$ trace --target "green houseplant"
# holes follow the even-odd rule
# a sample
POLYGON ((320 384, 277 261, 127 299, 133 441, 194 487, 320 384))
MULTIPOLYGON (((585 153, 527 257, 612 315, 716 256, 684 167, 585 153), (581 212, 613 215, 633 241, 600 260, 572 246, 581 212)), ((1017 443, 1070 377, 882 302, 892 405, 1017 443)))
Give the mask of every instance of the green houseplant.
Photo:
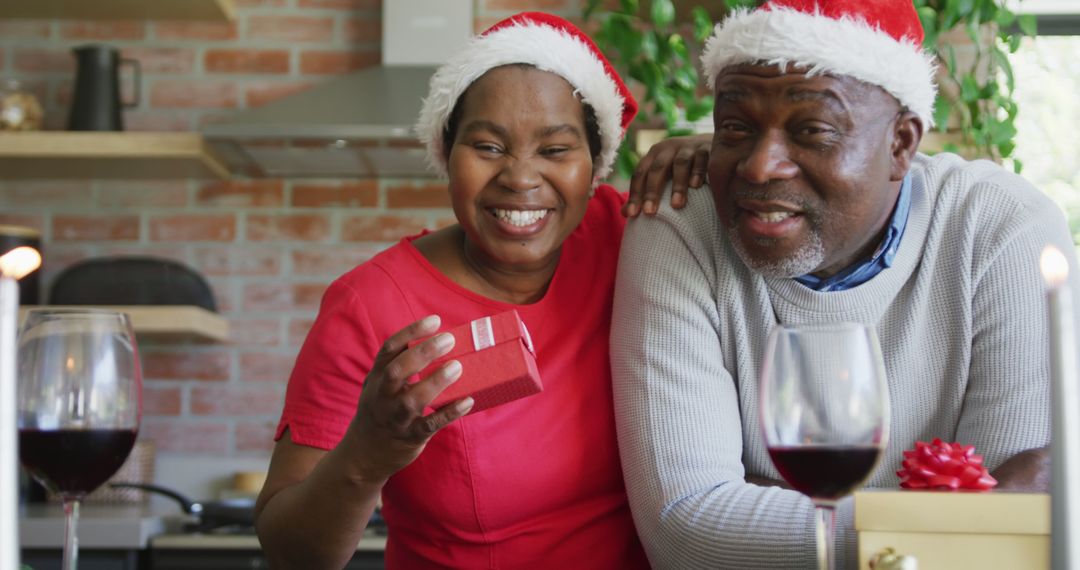
MULTIPOLYGON (((617 10, 598 10, 602 0, 588 0, 584 9, 585 21, 597 20, 599 25, 592 34, 598 45, 624 78, 642 89, 639 101, 641 108, 634 124, 638 128, 657 127, 660 122, 667 127, 669 135, 688 134, 690 129, 678 125, 694 122, 710 115, 712 110, 712 98, 703 91, 694 55, 712 30, 713 18, 702 6, 694 6, 690 13, 690 22, 680 22, 676 17, 676 9, 672 0, 653 0, 643 3, 638 0, 620 0, 617 10)), ((619 176, 629 177, 639 158, 632 145, 624 143, 620 149, 616 169, 619 176)))
MULTIPOLYGON (((1000 161, 1010 157, 1015 147, 1017 105, 1012 95, 1015 84, 1009 55, 1016 52, 1024 35, 1036 35, 1035 16, 1014 14, 1002 0, 913 0, 925 32, 924 48, 937 55, 944 69, 939 75, 940 92, 935 104, 934 118, 939 132, 954 129, 960 134, 959 142, 946 143, 942 149, 956 152, 966 146, 970 154, 1000 161), (954 41, 941 41, 951 36, 955 38, 960 32, 971 42, 958 47, 954 41)), ((1014 167, 1018 172, 1023 165, 1014 160, 1014 167)))
MULTIPOLYGON (((1001 160, 1011 157, 1015 145, 1017 104, 1012 97, 1014 80, 1008 56, 1018 49, 1022 35, 1035 35, 1034 16, 1018 16, 1007 7, 1004 0, 912 0, 925 30, 924 49, 938 56, 942 70, 938 77, 941 87, 934 114, 937 131, 947 135, 938 149, 1001 160), (965 38, 970 42, 958 47, 954 41, 965 38)), ((702 92, 694 54, 711 33, 716 14, 710 14, 697 4, 681 22, 672 0, 655 0, 643 3, 636 0, 620 0, 616 9, 600 10, 601 0, 587 0, 584 12, 586 21, 599 20, 599 26, 593 34, 597 43, 623 76, 643 89, 642 106, 635 126, 654 126, 662 121, 671 136, 688 132, 678 126, 707 116, 712 110, 711 96, 702 92)), ((639 158, 629 144, 622 145, 616 172, 626 177, 631 173, 639 158)), ((721 14, 730 9, 760 5, 762 0, 723 0, 721 14)), ((1022 165, 1014 160, 1014 166, 1018 171, 1022 165)))

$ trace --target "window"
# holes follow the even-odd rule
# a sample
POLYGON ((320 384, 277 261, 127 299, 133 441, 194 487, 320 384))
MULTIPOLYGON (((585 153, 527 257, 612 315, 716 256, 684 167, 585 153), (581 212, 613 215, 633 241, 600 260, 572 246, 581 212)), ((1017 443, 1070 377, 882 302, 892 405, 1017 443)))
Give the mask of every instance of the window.
POLYGON ((1015 158, 1023 163, 1022 175, 1053 198, 1065 211, 1076 242, 1080 244, 1080 128, 1080 102, 1075 95, 1080 92, 1080 34, 1080 2, 1071 0, 1067 3, 1075 13, 1065 13, 1064 3, 1049 7, 1055 0, 1027 0, 1019 9, 1037 14, 1039 37, 1025 39, 1017 53, 1011 59, 1016 80, 1015 97, 1019 105, 1015 158), (1035 11, 1043 8, 1061 10, 1057 13, 1041 13, 1035 11))

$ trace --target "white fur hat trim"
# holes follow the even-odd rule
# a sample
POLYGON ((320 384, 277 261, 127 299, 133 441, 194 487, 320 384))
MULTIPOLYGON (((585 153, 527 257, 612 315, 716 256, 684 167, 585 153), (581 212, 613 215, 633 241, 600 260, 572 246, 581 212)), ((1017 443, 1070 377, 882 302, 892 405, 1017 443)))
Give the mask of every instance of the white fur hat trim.
POLYGON ((490 69, 505 65, 524 63, 563 77, 595 112, 601 137, 601 151, 594 168, 594 179, 601 180, 611 172, 623 134, 621 123, 624 99, 618 92, 615 81, 606 73, 604 66, 589 46, 567 33, 548 26, 522 22, 476 37, 438 69, 431 79, 429 95, 424 101, 416 128, 419 139, 426 145, 429 164, 441 175, 446 175, 446 161, 443 155, 443 134, 456 102, 468 87, 490 69))
POLYGON ((921 117, 928 130, 933 124, 933 112, 936 89, 934 80, 936 67, 933 58, 911 42, 902 42, 861 20, 847 17, 840 19, 778 7, 768 10, 737 10, 715 27, 713 35, 706 43, 702 61, 709 88, 713 87, 718 74, 728 66, 754 62, 783 66, 791 64, 809 68, 808 73, 849 76, 869 84, 877 85, 895 97, 903 105, 921 117))

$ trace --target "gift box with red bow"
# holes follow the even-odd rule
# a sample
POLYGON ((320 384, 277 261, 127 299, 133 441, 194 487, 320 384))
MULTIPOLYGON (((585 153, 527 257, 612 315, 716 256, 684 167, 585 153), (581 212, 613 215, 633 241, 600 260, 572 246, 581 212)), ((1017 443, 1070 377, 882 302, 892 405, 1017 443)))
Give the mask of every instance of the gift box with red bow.
POLYGON ((455 344, 451 351, 436 361, 420 374, 426 376, 447 360, 456 359, 462 366, 461 376, 430 403, 431 407, 436 409, 468 396, 474 399, 473 413, 541 392, 543 388, 537 367, 534 349, 527 329, 515 310, 473 320, 445 331, 455 336, 455 344))
POLYGON ((983 456, 976 454, 973 446, 944 442, 936 437, 931 443, 917 441, 914 449, 903 452, 902 469, 896 472, 901 481, 901 487, 905 489, 950 490, 967 490, 984 491, 993 488, 997 483, 983 464, 983 456))

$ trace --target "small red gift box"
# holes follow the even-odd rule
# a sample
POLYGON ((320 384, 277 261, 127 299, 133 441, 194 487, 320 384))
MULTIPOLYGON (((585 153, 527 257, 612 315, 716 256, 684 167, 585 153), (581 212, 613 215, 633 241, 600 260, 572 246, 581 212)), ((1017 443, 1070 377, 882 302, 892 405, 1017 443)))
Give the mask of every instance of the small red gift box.
POLYGON ((537 367, 535 353, 528 331, 515 310, 474 320, 446 331, 455 337, 455 345, 451 351, 436 361, 421 373, 422 378, 447 360, 456 359, 462 366, 462 373, 458 380, 449 386, 431 402, 430 406, 435 409, 468 396, 472 396, 475 402, 470 414, 541 392, 543 388, 537 367))

